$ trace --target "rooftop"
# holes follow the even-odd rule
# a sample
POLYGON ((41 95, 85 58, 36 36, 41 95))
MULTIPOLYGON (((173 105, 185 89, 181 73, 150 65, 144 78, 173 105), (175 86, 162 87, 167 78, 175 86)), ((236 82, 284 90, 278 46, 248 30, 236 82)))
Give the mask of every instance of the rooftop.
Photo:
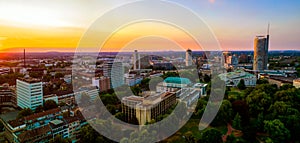
POLYGON ((59 108, 54 108, 56 109, 52 109, 45 111, 37 113, 24 117, 25 120, 32 120, 45 116, 50 114, 54 114, 61 111, 61 109, 59 108))
POLYGON ((296 79, 292 80, 295 82, 300 82, 300 78, 296 79))
POLYGON ((16 119, 17 116, 19 111, 12 111, 14 112, 9 112, 4 114, 0 114, 0 118, 6 122, 8 122, 8 121, 16 119))
POLYGON ((249 73, 242 70, 237 70, 233 72, 224 73, 219 75, 219 76, 222 80, 229 79, 244 78, 248 78, 255 77, 255 75, 249 73))
POLYGON ((49 122, 53 124, 55 125, 58 125, 63 123, 63 121, 56 119, 49 122))
POLYGON ((190 80, 186 78, 174 77, 169 77, 165 79, 164 82, 169 83, 184 84, 189 84, 192 82, 190 80))
POLYGON ((51 129, 48 124, 47 126, 45 126, 32 130, 28 130, 22 133, 18 136, 21 142, 25 142, 30 140, 33 141, 30 139, 40 135, 46 134, 51 131, 51 129))
POLYGON ((136 105, 139 106, 149 106, 154 105, 167 98, 172 95, 175 95, 175 93, 167 92, 165 93, 160 93, 152 94, 146 97, 133 96, 125 97, 121 100, 123 101, 125 100, 129 101, 133 101, 137 102, 136 105))
POLYGON ((41 80, 36 78, 27 77, 25 78, 18 78, 19 80, 29 83, 34 83, 41 82, 41 80))
POLYGON ((294 78, 290 77, 274 76, 271 76, 268 78, 279 81, 286 83, 293 83, 294 78))

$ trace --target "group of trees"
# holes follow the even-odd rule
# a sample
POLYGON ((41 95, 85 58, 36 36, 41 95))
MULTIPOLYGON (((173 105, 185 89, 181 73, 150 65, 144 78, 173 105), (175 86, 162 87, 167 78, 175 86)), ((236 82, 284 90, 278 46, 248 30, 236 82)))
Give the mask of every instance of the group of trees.
POLYGON ((23 74, 17 73, 10 73, 8 74, 0 75, 0 84, 8 83, 10 85, 16 85, 16 79, 17 79, 24 76, 23 74))
POLYGON ((55 101, 51 100, 46 100, 48 101, 45 101, 43 106, 39 106, 34 110, 36 111, 34 111, 29 108, 25 108, 20 111, 17 116, 17 119, 19 119, 23 117, 28 116, 32 114, 37 113, 48 110, 53 109, 58 107, 57 103, 55 101))
MULTIPOLYGON (((225 97, 216 116, 210 125, 213 127, 225 126, 229 122, 236 130, 241 130, 243 134, 242 138, 245 142, 250 141, 254 141, 257 137, 264 141, 273 142, 282 142, 299 141, 300 127, 300 90, 288 84, 284 85, 279 88, 275 85, 268 84, 265 80, 260 80, 255 88, 245 88, 241 85, 238 87, 241 91, 239 96, 244 98, 240 98, 228 100, 228 96, 225 97), (261 134, 267 137, 260 136, 261 134)), ((210 102, 208 102, 207 98, 200 98, 196 107, 194 117, 201 118, 205 109, 209 111, 208 107, 212 107, 210 102)), ((230 135, 229 139, 231 140, 235 137, 230 135)))

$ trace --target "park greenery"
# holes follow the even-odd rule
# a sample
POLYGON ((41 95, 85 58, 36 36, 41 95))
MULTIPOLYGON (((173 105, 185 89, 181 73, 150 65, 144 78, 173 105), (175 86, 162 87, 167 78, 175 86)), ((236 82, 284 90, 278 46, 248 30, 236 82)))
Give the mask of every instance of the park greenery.
MULTIPOLYGON (((238 85, 238 87, 226 87, 225 95, 217 115, 207 129, 199 131, 198 126, 201 118, 208 105, 214 105, 213 102, 208 101, 209 96, 198 99, 197 105, 191 119, 176 133, 162 142, 234 142, 286 142, 295 142, 300 141, 300 109, 300 89, 297 89, 291 85, 286 84, 280 87, 268 83, 268 81, 262 79, 257 81, 258 85, 255 87, 246 87, 243 82, 238 85), (228 132, 228 125, 232 128, 232 132, 228 132)), ((124 116, 119 105, 120 101, 114 93, 104 93, 99 96, 106 106, 106 108, 118 118, 122 120, 124 116)), ((98 139, 102 142, 113 142, 94 132, 93 129, 89 130, 83 128, 85 133, 91 134, 95 135, 94 139, 98 139)), ((158 118, 146 124, 151 124, 162 120, 168 116, 173 115, 171 110, 164 115, 162 115, 158 118)), ((121 140, 122 143, 138 141, 131 138, 125 138, 121 140)), ((137 90, 142 90, 143 86, 139 85, 132 89, 137 90)), ((176 73, 170 73, 162 77, 176 76, 176 73)), ((149 79, 142 80, 143 84, 149 85, 149 79)), ((143 132, 147 135, 146 131, 143 132)), ((86 140, 87 143, 90 140, 86 140)))

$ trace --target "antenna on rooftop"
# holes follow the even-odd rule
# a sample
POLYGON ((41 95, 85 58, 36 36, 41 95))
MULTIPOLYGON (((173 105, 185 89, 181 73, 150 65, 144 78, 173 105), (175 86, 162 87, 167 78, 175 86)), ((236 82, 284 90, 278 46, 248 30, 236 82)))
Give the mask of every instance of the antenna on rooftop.
POLYGON ((270 23, 268 23, 267 35, 269 35, 270 25, 270 23))

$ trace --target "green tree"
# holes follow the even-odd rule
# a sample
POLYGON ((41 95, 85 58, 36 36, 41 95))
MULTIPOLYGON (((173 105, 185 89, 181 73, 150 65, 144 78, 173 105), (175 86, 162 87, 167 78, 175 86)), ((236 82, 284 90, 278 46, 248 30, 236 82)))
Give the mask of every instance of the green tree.
POLYGON ((44 111, 44 107, 41 105, 40 105, 35 109, 35 113, 38 113, 44 111))
POLYGON ((287 90, 295 87, 291 84, 283 84, 280 88, 279 90, 287 90))
POLYGON ((271 117, 269 118, 273 119, 278 118, 278 116, 282 115, 286 115, 288 109, 292 107, 291 106, 282 101, 276 101, 275 103, 271 105, 268 111, 271 113, 271 117))
POLYGON ((264 129, 264 114, 263 113, 259 113, 257 118, 256 121, 256 125, 257 131, 263 131, 264 129))
POLYGON ((232 102, 232 107, 235 115, 237 113, 241 116, 242 126, 247 125, 249 124, 250 120, 249 107, 247 103, 245 102, 247 101, 241 100, 236 100, 232 102))
POLYGON ((29 108, 25 108, 19 112, 17 116, 17 119, 24 118, 22 117, 28 116, 33 114, 33 111, 29 108))
POLYGON ((298 77, 300 77, 300 67, 299 65, 296 69, 298 77))
POLYGON ((246 98, 247 104, 249 105, 249 109, 250 113, 253 117, 256 117, 257 115, 257 113, 266 112, 265 110, 267 110, 272 103, 272 99, 270 95, 269 95, 265 92, 261 90, 255 90, 252 92, 246 98))
POLYGON ((4 126, 2 122, 0 122, 0 132, 4 131, 4 126))
POLYGON ((245 83, 244 79, 241 79, 237 86, 240 90, 242 90, 246 89, 245 83))
POLYGON ((108 139, 101 135, 96 131, 89 125, 88 125, 81 127, 80 132, 80 136, 81 142, 86 143, 112 143, 112 141, 108 139))
POLYGON ((184 138, 186 142, 187 143, 195 143, 196 141, 195 137, 194 137, 192 132, 190 131, 189 131, 184 134, 184 138))
POLYGON ((58 106, 62 107, 68 105, 64 102, 60 102, 58 105, 58 106))
POLYGON ((149 133, 146 129, 142 129, 141 131, 137 131, 133 132, 130 134, 130 138, 128 139, 129 138, 124 138, 120 140, 120 142, 125 143, 147 143, 154 142, 155 138, 152 137, 156 135, 156 133, 154 132, 149 133))
POLYGON ((57 103, 53 100, 48 100, 44 102, 44 110, 48 110, 53 109, 58 107, 57 103))
POLYGON ((64 74, 59 72, 55 74, 55 78, 60 78, 64 77, 64 74))
POLYGON ((132 91, 134 95, 139 96, 139 95, 142 91, 140 87, 137 85, 132 87, 131 86, 131 91, 132 91))
POLYGON ((235 116, 232 124, 233 128, 238 129, 236 130, 241 130, 242 129, 241 122, 241 116, 237 113, 235 116))
POLYGON ((120 101, 118 97, 114 94, 105 94, 101 96, 100 97, 102 101, 105 106, 109 104, 114 105, 116 105, 120 103, 120 101))
POLYGON ((226 143, 236 143, 237 141, 236 137, 232 134, 228 135, 226 139, 226 143))
POLYGON ((116 107, 117 106, 113 105, 110 104, 106 106, 107 110, 113 115, 116 114, 116 107))
POLYGON ((204 79, 203 79, 205 83, 209 83, 211 81, 211 77, 206 74, 204 75, 204 79))
MULTIPOLYGON (((222 104, 221 105, 217 114, 212 123, 213 126, 225 125, 232 120, 233 116, 232 104, 227 100, 223 100, 222 104)), ((214 105, 211 105, 209 109, 212 108, 218 108, 214 105)), ((210 103, 208 104, 212 104, 214 103, 210 103)))
POLYGON ((50 143, 72 143, 72 141, 68 138, 64 139, 64 137, 63 139, 61 135, 56 135, 53 140, 52 138, 50 141, 50 143))
POLYGON ((270 135, 271 139, 275 142, 281 143, 282 142, 287 142, 290 138, 290 132, 284 125, 280 120, 276 119, 275 120, 269 121, 264 121, 265 125, 264 126, 264 130, 270 135))
POLYGON ((214 128, 210 128, 204 131, 203 132, 201 138, 198 142, 201 143, 221 143, 222 141, 222 133, 218 130, 214 128))
POLYGON ((120 120, 123 121, 125 121, 125 117, 124 113, 120 112, 119 112, 115 114, 115 117, 120 120))
POLYGON ((258 79, 256 83, 259 84, 268 84, 269 83, 267 79, 258 79))

